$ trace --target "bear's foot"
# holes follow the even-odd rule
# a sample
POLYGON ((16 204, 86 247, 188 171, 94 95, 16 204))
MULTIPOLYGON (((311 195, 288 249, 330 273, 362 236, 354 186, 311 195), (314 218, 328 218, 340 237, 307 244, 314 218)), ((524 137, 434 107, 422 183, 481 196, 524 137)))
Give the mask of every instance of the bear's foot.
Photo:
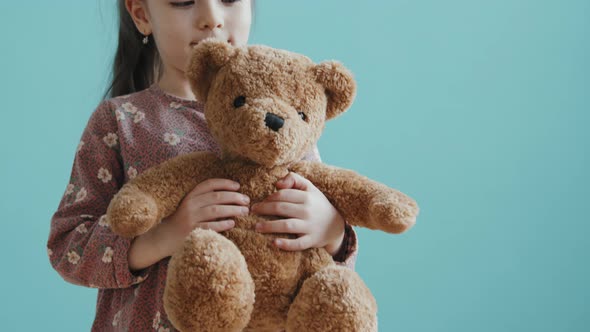
POLYGON ((151 229, 158 221, 158 207, 153 197, 145 193, 135 186, 124 186, 119 193, 117 193, 109 205, 107 211, 107 220, 113 232, 123 237, 132 238, 142 234, 151 229))
POLYGON ((355 331, 364 332, 377 331, 377 307, 374 297, 359 276, 354 271, 341 266, 331 265, 317 272, 304 282, 300 291, 291 305, 288 315, 286 328, 287 332, 303 331, 318 332, 337 331, 350 332, 355 331))
POLYGON ((419 209, 415 201, 396 190, 387 188, 387 194, 379 195, 375 196, 369 205, 368 212, 369 218, 372 222, 368 227, 372 229, 382 230, 389 233, 399 234, 409 229, 415 224, 419 209))
POLYGON ((169 319, 176 328, 183 332, 190 331, 241 331, 248 325, 254 302, 254 283, 248 270, 245 259, 239 250, 231 241, 214 231, 199 229, 195 229, 186 239, 182 248, 172 256, 169 264, 166 285, 164 295, 164 306, 169 319))

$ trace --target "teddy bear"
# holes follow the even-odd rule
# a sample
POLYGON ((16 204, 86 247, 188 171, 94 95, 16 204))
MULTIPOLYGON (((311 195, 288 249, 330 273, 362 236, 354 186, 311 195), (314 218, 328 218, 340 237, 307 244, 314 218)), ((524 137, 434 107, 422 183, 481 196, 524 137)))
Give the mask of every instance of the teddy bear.
MULTIPOLYGON (((181 201, 198 183, 211 178, 226 178, 240 183, 240 192, 250 197, 250 205, 260 202, 276 191, 276 182, 292 172, 303 176, 321 191, 350 225, 399 234, 414 225, 419 210, 415 201, 403 193, 349 170, 301 159, 317 143, 326 123, 348 109, 355 98, 356 84, 351 72, 338 61, 325 61, 317 64, 304 55, 261 45, 235 47, 223 41, 204 40, 193 49, 186 73, 195 96, 202 102, 209 129, 221 148, 220 155, 209 152, 196 152, 178 156, 146 171, 124 185, 111 201, 107 213, 107 219, 113 232, 131 238, 146 232, 175 211, 181 201)), ((164 307, 172 325, 182 331, 377 331, 377 304, 371 292, 355 271, 335 264, 329 253, 322 247, 293 252, 280 250, 271 243, 275 239, 289 234, 263 234, 255 231, 255 223, 272 218, 251 214, 235 218, 235 228, 221 233, 198 228, 193 230, 176 253, 170 258, 164 295, 164 307)))

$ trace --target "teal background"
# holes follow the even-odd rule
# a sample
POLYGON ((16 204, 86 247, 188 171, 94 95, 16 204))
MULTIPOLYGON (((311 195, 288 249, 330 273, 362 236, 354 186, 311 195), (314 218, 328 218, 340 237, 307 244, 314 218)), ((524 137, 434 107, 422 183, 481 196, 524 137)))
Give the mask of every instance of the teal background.
MULTIPOLYGON (((589 219, 586 214, 589 196, 590 52, 590 1, 562 0, 412 0, 372 1, 318 0, 258 0, 251 41, 304 53, 316 60, 339 59, 355 73, 359 87, 356 101, 350 112, 328 124, 319 146, 325 162, 355 170, 409 194, 418 201, 422 210, 415 228, 400 236, 359 229, 360 252, 356 268, 378 300, 380 331, 586 331, 590 325, 589 219)), ((76 146, 89 116, 99 102, 105 86, 115 45, 114 0, 0 1, 0 91, 2 99, 0 125, 0 205, 3 217, 0 244, 3 258, 0 279, 0 325, 2 330, 36 331, 40 330, 89 331, 94 314, 96 291, 68 284, 52 270, 45 253, 50 220, 67 185, 76 146)))

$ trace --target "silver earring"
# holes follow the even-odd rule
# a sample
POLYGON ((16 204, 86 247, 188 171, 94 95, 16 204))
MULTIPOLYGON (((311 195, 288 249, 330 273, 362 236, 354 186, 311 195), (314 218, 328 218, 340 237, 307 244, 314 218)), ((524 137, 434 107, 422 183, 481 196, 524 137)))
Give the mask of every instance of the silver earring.
POLYGON ((149 38, 148 40, 148 35, 145 35, 142 41, 144 45, 148 44, 149 38))

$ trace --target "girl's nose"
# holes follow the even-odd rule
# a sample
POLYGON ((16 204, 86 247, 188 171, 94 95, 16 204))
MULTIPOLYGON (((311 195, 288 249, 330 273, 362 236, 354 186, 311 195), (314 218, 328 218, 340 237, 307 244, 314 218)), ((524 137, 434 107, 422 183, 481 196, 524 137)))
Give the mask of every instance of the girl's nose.
POLYGON ((218 5, 216 1, 203 1, 201 6, 197 9, 199 13, 197 21, 198 28, 201 30, 213 30, 216 28, 222 28, 223 24, 222 13, 221 14, 222 9, 218 8, 217 9, 218 5))
POLYGON ((220 28, 224 27, 222 23, 219 23, 213 20, 210 21, 212 22, 204 22, 200 24, 199 25, 199 29, 204 30, 212 30, 215 28, 220 28))

